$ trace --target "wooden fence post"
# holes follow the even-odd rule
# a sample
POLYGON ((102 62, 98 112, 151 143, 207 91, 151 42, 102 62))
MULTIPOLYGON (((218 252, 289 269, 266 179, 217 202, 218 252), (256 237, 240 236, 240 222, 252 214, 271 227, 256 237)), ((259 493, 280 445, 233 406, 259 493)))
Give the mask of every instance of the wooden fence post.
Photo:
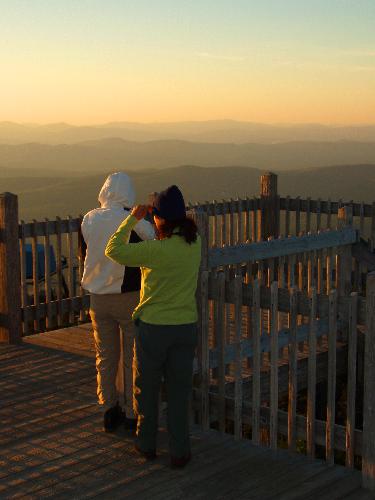
POLYGON ((270 172, 261 176, 260 206, 260 210, 258 212, 258 241, 266 240, 270 237, 278 238, 279 234, 280 220, 279 199, 277 189, 277 175, 270 172))
POLYGON ((362 475, 363 487, 371 491, 375 492, 375 400, 374 396, 375 384, 375 272, 372 272, 367 275, 366 286, 366 326, 365 343, 364 366, 364 391, 363 414, 362 463, 362 475))
MULTIPOLYGON (((348 245, 341 249, 337 255, 337 272, 336 285, 339 295, 349 296, 352 291, 352 252, 351 245, 348 245)), ((338 229, 343 229, 346 227, 352 227, 353 223, 353 210, 351 206, 346 206, 338 208, 338 229)))
POLYGON ((200 423, 205 431, 209 429, 210 423, 209 392, 210 377, 209 362, 209 339, 208 335, 209 325, 209 311, 208 288, 209 283, 208 262, 209 221, 208 214, 202 210, 194 210, 193 215, 195 221, 201 238, 202 248, 202 253, 197 292, 196 296, 199 316, 198 325, 198 345, 197 349, 198 361, 198 366, 200 377, 200 423))
POLYGON ((20 266, 18 224, 18 199, 16 195, 9 193, 2 193, 0 196, 0 342, 11 343, 16 343, 21 341, 21 297, 20 266))

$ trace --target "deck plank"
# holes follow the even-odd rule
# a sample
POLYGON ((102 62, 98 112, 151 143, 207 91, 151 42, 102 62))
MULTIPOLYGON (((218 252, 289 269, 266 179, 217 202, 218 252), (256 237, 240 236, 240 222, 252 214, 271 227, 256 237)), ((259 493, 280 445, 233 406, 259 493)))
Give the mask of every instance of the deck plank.
MULTIPOLYGON (((248 498, 303 499, 320 497, 329 498, 369 498, 360 488, 360 473, 340 467, 328 467, 325 463, 283 450, 273 452, 267 448, 254 446, 247 440, 235 441, 231 436, 212 431, 203 432, 194 428, 192 435, 193 460, 183 471, 170 469, 166 433, 161 431, 157 459, 150 464, 133 452, 133 435, 122 430, 110 435, 101 431, 102 417, 96 405, 96 388, 94 359, 85 355, 79 355, 31 342, 26 342, 18 346, 0 345, 0 499, 14 498, 33 499, 51 497, 55 499, 86 498, 114 499, 119 498, 164 500, 185 499, 248 498), (337 497, 338 490, 342 496, 337 497)), ((86 327, 73 333, 78 337, 82 335, 85 341, 90 329, 86 327)))

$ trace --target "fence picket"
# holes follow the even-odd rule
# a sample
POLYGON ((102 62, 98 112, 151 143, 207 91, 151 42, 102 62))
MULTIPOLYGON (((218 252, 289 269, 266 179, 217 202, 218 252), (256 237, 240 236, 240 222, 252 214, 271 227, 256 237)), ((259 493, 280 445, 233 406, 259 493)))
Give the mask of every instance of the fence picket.
POLYGON ((224 323, 225 292, 225 276, 223 272, 219 272, 217 278, 217 293, 216 306, 217 310, 216 315, 216 328, 217 342, 219 353, 218 376, 218 385, 219 403, 218 407, 219 423, 219 431, 224 434, 226 427, 226 415, 225 408, 226 404, 225 395, 225 347, 226 343, 224 323))
POLYGON ((45 274, 44 272, 45 292, 45 301, 47 305, 47 309, 46 328, 49 329, 52 327, 52 317, 50 304, 51 298, 51 253, 49 232, 48 223, 48 219, 46 219, 45 229, 44 244, 44 266, 45 274))
POLYGON ((327 389, 327 409, 326 432, 326 461, 332 464, 334 463, 334 447, 335 415, 335 406, 336 384, 336 350, 337 328, 337 290, 332 290, 329 295, 329 322, 328 345, 328 366, 327 389))
MULTIPOLYGON (((36 312, 34 322, 34 330, 38 332, 40 329, 40 322, 39 305, 40 301, 39 296, 39 266, 38 243, 38 237, 35 231, 33 231, 32 244, 32 263, 33 297, 33 302, 36 307, 36 312)), ((36 220, 33 220, 34 226, 35 227, 36 220)))
POLYGON ((242 405, 243 395, 242 372, 241 341, 242 310, 242 276, 236 276, 234 280, 234 297, 235 319, 235 339, 234 337, 235 345, 235 378, 234 382, 235 386, 234 395, 235 393, 234 408, 234 436, 238 441, 242 436, 242 405))
POLYGON ((287 196, 285 200, 285 237, 288 237, 290 234, 290 196, 287 196))
POLYGON ((309 348, 308 365, 308 378, 307 401, 307 427, 306 431, 307 437, 307 454, 313 458, 315 455, 315 423, 316 401, 316 365, 317 343, 316 335, 317 333, 316 317, 317 313, 317 297, 316 290, 313 286, 310 291, 310 320, 308 344, 309 348))
POLYGON ((255 445, 259 445, 260 441, 260 378, 261 354, 260 347, 261 321, 260 296, 260 289, 258 280, 254 280, 253 287, 253 299, 252 312, 253 326, 252 330, 253 334, 252 336, 253 358, 252 383, 252 443, 255 445))
POLYGON ((355 423, 356 382, 357 356, 357 324, 358 294, 354 292, 351 295, 349 314, 348 343, 348 371, 347 394, 347 408, 346 431, 346 466, 352 468, 354 467, 355 423))
POLYGON ((26 335, 30 332, 27 310, 26 308, 28 305, 27 276, 27 271, 26 248, 26 244, 24 232, 24 222, 22 219, 20 226, 20 262, 21 284, 21 304, 24 310, 23 323, 23 334, 26 335))
MULTIPOLYGON (((63 285, 62 262, 62 244, 61 223, 61 219, 58 217, 56 217, 56 264, 57 286, 57 296, 58 304, 60 305, 62 298, 63 285)), ((59 306, 57 316, 57 324, 59 327, 63 325, 63 321, 62 312, 59 306)))
POLYGON ((270 447, 275 450, 277 449, 278 427, 278 352, 279 354, 278 345, 278 283, 274 281, 271 285, 271 305, 270 309, 271 343, 271 352, 270 359, 271 363, 270 382, 270 447))
POLYGON ((289 384, 288 407, 288 448, 291 450, 295 450, 296 446, 296 416, 297 394, 297 317, 297 294, 295 288, 291 288, 290 293, 289 334, 289 384))

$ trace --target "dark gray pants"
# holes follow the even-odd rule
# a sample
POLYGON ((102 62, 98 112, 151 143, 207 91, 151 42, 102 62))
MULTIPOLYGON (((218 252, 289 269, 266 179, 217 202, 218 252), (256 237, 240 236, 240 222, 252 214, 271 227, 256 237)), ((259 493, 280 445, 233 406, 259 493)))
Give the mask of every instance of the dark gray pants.
POLYGON ((162 376, 164 376, 166 387, 168 410, 167 423, 168 427, 170 452, 172 456, 181 457, 190 452, 189 423, 189 407, 192 384, 193 361, 197 339, 197 329, 196 324, 175 325, 151 325, 138 320, 135 323, 135 343, 133 365, 134 389, 134 410, 138 417, 137 434, 137 444, 144 451, 155 450, 158 425, 158 409, 159 395, 162 376))

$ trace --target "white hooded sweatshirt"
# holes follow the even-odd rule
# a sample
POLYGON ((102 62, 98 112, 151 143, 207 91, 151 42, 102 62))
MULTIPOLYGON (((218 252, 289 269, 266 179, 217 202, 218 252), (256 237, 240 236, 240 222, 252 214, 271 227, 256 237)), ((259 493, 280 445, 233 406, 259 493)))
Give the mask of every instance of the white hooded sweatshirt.
MULTIPOLYGON (((132 208, 135 201, 135 193, 132 182, 129 176, 121 171, 108 176, 100 191, 98 199, 101 206, 87 213, 83 219, 81 228, 83 237, 87 246, 83 275, 81 283, 82 287, 90 293, 101 294, 121 293, 121 289, 124 277, 124 266, 116 263, 105 256, 105 247, 110 237, 117 229, 121 223, 130 213, 123 207, 132 208)), ((155 235, 152 224, 142 219, 135 227, 135 231, 142 240, 153 239, 155 235)))

